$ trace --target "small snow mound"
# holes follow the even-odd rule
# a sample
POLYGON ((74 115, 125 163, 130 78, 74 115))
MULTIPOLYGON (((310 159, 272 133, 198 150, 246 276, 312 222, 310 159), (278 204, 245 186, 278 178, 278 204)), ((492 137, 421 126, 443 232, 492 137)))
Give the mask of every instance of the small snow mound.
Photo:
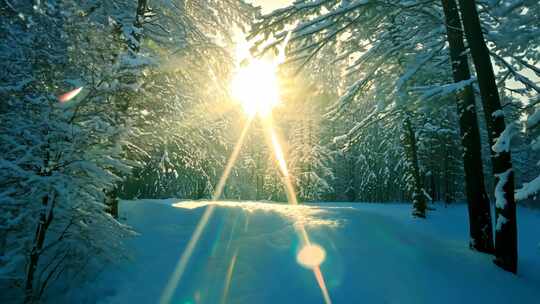
POLYGON ((328 209, 317 206, 297 205, 293 205, 285 203, 275 203, 255 201, 244 201, 240 202, 236 201, 183 201, 172 204, 173 207, 184 209, 195 209, 209 206, 213 206, 229 208, 239 208, 249 213, 260 212, 274 212, 292 221, 295 225, 320 226, 338 227, 342 225, 339 220, 327 218, 322 218, 322 216, 329 213, 328 209))

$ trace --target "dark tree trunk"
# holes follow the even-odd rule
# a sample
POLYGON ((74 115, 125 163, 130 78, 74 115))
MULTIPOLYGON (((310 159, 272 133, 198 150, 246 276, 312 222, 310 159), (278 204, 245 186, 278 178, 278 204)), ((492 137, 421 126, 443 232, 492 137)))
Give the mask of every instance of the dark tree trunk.
POLYGON ((443 148, 444 152, 443 165, 444 189, 445 187, 444 198, 445 206, 446 206, 451 203, 450 194, 450 187, 449 172, 448 155, 448 151, 445 145, 443 148))
POLYGON ((196 189, 195 198, 196 200, 200 200, 205 198, 207 188, 206 187, 206 181, 202 178, 196 180, 196 189))
POLYGON ((430 192, 432 200, 432 204, 434 204, 436 200, 437 195, 436 188, 436 184, 435 177, 433 172, 432 171, 430 175, 429 175, 431 191, 430 192))
POLYGON ((38 225, 34 239, 32 250, 31 250, 29 262, 27 268, 26 280, 25 284, 26 294, 25 303, 31 303, 34 299, 34 292, 33 288, 34 284, 34 277, 37 266, 39 262, 40 252, 43 246, 48 226, 53 218, 48 216, 47 211, 50 207, 49 206, 49 196, 45 195, 42 199, 42 211, 40 212, 38 225))
POLYGON ((256 161, 254 173, 255 177, 256 200, 260 200, 264 198, 264 178, 265 172, 262 170, 266 169, 263 166, 263 157, 262 153, 263 153, 259 147, 257 151, 256 161))
POLYGON ((107 207, 107 212, 116 219, 118 219, 118 202, 119 204, 117 190, 119 187, 119 185, 116 185, 115 188, 107 192, 106 191, 105 200, 105 204, 107 207))
MULTIPOLYGON (((501 104, 489 52, 484 39, 475 1, 471 0, 459 0, 460 8, 464 29, 475 67, 485 114, 490 146, 493 145, 506 128, 504 119, 504 115, 494 115, 502 112, 501 104)), ((512 168, 511 156, 510 151, 502 151, 496 154, 491 148, 491 158, 495 179, 496 191, 501 193, 496 193, 496 197, 504 196, 496 200, 496 210, 497 228, 495 234, 495 263, 502 268, 513 273, 517 273, 517 236, 516 207, 514 195, 514 174, 512 168)))
POLYGON ((353 202, 357 200, 356 185, 356 180, 355 173, 356 169, 354 155, 354 151, 350 149, 349 154, 347 157, 348 167, 348 179, 347 183, 346 194, 345 192, 348 201, 353 202))
MULTIPOLYGON (((470 235, 470 247, 481 252, 490 253, 494 252, 491 217, 489 199, 485 189, 481 150, 481 143, 475 106, 475 98, 472 85, 467 85, 457 98, 457 104, 463 150, 463 155, 465 179, 465 189, 468 206, 470 235)), ((450 58, 452 62, 453 77, 455 82, 465 81, 471 78, 462 32, 462 28, 456 0, 442 0, 446 23, 446 27, 449 44, 450 58)))
POLYGON ((409 164, 408 168, 411 172, 413 179, 413 191, 412 195, 413 207, 413 216, 418 217, 425 218, 427 205, 422 180, 421 181, 418 159, 415 133, 410 120, 409 114, 405 114, 406 116, 403 123, 404 133, 404 145, 405 153, 408 159, 409 164))
MULTIPOLYGON (((33 242, 32 249, 30 253, 29 261, 27 265, 25 285, 25 303, 31 303, 35 301, 36 294, 34 291, 34 278, 45 239, 47 231, 53 219, 55 202, 55 198, 48 193, 42 197, 41 203, 42 207, 39 216, 39 220, 33 242)), ((45 151, 45 156, 42 171, 39 175, 44 176, 51 176, 51 173, 49 169, 49 163, 50 157, 48 149, 50 148, 46 144, 45 151)))

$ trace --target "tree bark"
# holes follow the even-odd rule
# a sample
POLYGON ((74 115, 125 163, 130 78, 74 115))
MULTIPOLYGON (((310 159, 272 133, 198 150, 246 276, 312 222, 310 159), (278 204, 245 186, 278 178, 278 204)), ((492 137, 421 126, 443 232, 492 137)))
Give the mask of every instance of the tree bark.
MULTIPOLYGON (((494 144, 506 128, 497 86, 488 48, 484 39, 475 1, 471 0, 459 0, 461 15, 465 33, 473 60, 476 72, 486 119, 490 145, 494 144)), ((517 238, 516 205, 514 195, 514 176, 510 151, 501 151, 497 153, 491 149, 491 157, 495 182, 496 209, 497 228, 495 234, 495 264, 508 271, 517 273, 517 238)))
POLYGON ((118 198, 117 191, 119 187, 117 184, 112 190, 106 192, 105 195, 105 205, 107 206, 107 210, 106 210, 113 218, 118 219, 118 205, 119 201, 118 198))
MULTIPOLYGON (((54 217, 55 197, 47 193, 42 198, 41 205, 41 210, 39 216, 39 220, 33 242, 29 260, 26 271, 25 290, 25 303, 31 303, 35 301, 34 284, 34 280, 35 272, 37 268, 45 240, 47 231, 54 217)), ((45 145, 45 156, 42 170, 39 175, 44 176, 51 176, 52 174, 49 168, 49 146, 45 145)))
POLYGON ((347 179, 348 179, 346 184, 347 186, 345 194, 348 201, 353 202, 357 200, 356 185, 356 171, 355 160, 353 155, 354 151, 350 150, 351 151, 347 151, 348 155, 346 156, 348 165, 348 174, 347 179))
POLYGON ((422 218, 426 218, 426 207, 427 209, 426 197, 424 193, 423 183, 420 176, 420 171, 419 167, 415 133, 410 120, 409 114, 405 114, 406 116, 403 123, 404 133, 404 145, 405 153, 408 159, 409 164, 408 168, 411 172, 413 180, 413 191, 412 195, 413 205, 413 216, 422 218))
MULTIPOLYGON (((494 251, 490 205, 485 187, 481 151, 481 142, 476 111, 474 91, 472 85, 467 85, 457 97, 457 104, 463 153, 465 180, 465 189, 468 206, 470 239, 470 247, 481 252, 490 253, 494 251)), ((471 78, 462 31, 462 27, 457 4, 455 0, 441 0, 445 16, 446 25, 453 76, 455 82, 466 81, 471 78)))

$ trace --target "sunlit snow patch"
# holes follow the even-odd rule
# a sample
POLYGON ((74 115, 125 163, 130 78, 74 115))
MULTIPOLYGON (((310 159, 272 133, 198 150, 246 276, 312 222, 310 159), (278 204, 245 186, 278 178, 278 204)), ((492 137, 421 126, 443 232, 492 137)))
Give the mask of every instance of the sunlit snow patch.
POLYGON ((295 225, 316 226, 323 226, 338 227, 342 223, 335 219, 322 218, 321 216, 328 214, 328 211, 318 206, 297 205, 250 201, 239 202, 231 201, 181 201, 172 205, 177 208, 188 209, 193 209, 205 207, 211 205, 218 207, 235 208, 239 208, 247 212, 251 213, 259 211, 266 212, 274 212, 291 220, 295 225))

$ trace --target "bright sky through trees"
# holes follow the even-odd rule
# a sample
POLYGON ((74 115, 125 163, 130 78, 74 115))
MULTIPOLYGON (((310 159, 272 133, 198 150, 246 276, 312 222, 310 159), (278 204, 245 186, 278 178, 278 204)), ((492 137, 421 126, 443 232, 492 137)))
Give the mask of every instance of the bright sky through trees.
POLYGON ((262 59, 253 59, 246 65, 239 68, 234 77, 231 84, 232 95, 242 106, 245 112, 250 116, 257 114, 264 116, 268 116, 271 112, 272 108, 279 104, 279 89, 276 69, 278 68, 275 63, 262 59))
POLYGON ((261 6, 263 13, 266 13, 278 8, 283 7, 291 3, 293 1, 289 0, 250 0, 253 4, 261 6))

